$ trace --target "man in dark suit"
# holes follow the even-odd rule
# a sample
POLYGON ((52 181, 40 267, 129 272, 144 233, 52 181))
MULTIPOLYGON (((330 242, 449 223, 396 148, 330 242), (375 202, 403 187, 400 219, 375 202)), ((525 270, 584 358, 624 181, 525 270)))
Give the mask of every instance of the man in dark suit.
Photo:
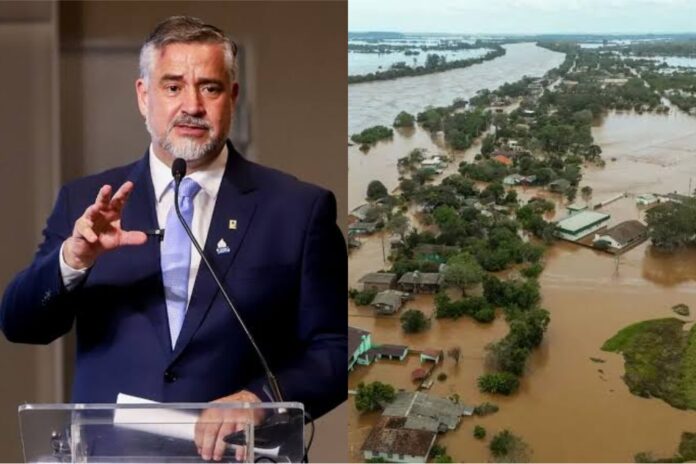
MULTIPOLYGON (((286 400, 302 402, 315 418, 346 399, 346 284, 347 260, 344 240, 336 225, 336 203, 330 192, 245 160, 227 140, 238 92, 235 64, 236 46, 218 29, 190 17, 173 17, 160 23, 142 48, 136 93, 152 142, 144 158, 132 164, 76 181, 62 188, 46 227, 43 241, 30 267, 19 274, 6 289, 0 310, 0 324, 8 340, 26 343, 48 343, 69 331, 75 321, 77 333, 77 360, 72 399, 76 402, 115 402, 118 392, 166 402, 271 401, 264 373, 244 333, 223 300, 209 271, 200 262, 174 212, 170 166, 175 158, 185 158, 189 174, 183 179, 179 201, 184 217, 224 281, 241 314, 276 375, 286 400), (145 233, 164 228, 162 241, 145 233)), ((203 458, 221 458, 225 446, 221 437, 235 430, 235 424, 218 417, 217 424, 197 428, 196 443, 203 458)))

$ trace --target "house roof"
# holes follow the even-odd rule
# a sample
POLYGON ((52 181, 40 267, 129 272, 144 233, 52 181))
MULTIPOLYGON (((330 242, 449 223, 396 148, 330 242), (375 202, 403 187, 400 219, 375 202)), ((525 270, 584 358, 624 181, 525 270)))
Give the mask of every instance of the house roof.
POLYGON ((621 244, 626 244, 630 242, 641 235, 646 233, 647 227, 637 220, 630 220, 621 223, 607 230, 603 235, 608 235, 621 244))
POLYGON ((386 344, 374 347, 369 350, 372 354, 376 355, 393 357, 395 356, 400 357, 404 355, 408 351, 408 347, 404 345, 386 344))
POLYGON ((512 163, 512 161, 506 156, 502 155, 498 155, 493 157, 494 160, 497 161, 502 164, 507 165, 511 165, 512 163))
POLYGON ((423 350, 422 351, 422 355, 423 354, 430 357, 435 358, 443 355, 443 350, 439 349, 425 349, 423 350))
POLYGON ((362 283, 375 284, 390 284, 396 280, 396 274, 392 273, 369 273, 360 278, 358 282, 362 283))
POLYGON ((365 219, 367 213, 372 207, 372 205, 366 203, 357 207, 350 212, 350 215, 354 216, 362 221, 363 220, 365 219))
POLYGON ((364 336, 369 335, 370 332, 360 329, 348 326, 348 359, 350 359, 354 353, 355 353, 362 342, 364 336))
POLYGON ((554 186, 558 187, 565 188, 569 187, 571 184, 568 180, 564 179, 557 179, 549 183, 549 186, 554 186))
POLYGON ((428 417, 434 419, 439 424, 444 424, 450 429, 454 429, 459 422, 462 415, 466 414, 465 410, 465 406, 454 403, 448 399, 425 394, 420 392, 411 392, 401 391, 396 394, 395 399, 385 407, 383 415, 397 417, 428 417))
POLYGON ((395 308, 399 308, 402 303, 401 292, 390 291, 389 290, 380 292, 376 295, 371 304, 374 306, 383 305, 391 306, 395 308))
POLYGON ((572 215, 563 219, 557 223, 557 227, 566 231, 573 232, 578 231, 584 228, 609 219, 611 215, 594 211, 589 211, 585 210, 572 215))
POLYGON ((411 380, 414 381, 421 380, 428 376, 428 372, 426 369, 422 368, 417 368, 411 372, 411 380))
POLYGON ((439 285, 444 277, 439 273, 427 273, 415 271, 413 272, 408 272, 402 275, 398 282, 400 284, 423 285, 439 285))
POLYGON ((436 432, 404 428, 406 418, 388 417, 382 416, 373 428, 362 446, 361 451, 369 451, 376 453, 407 455, 423 457, 427 457, 434 443, 436 436, 436 432))

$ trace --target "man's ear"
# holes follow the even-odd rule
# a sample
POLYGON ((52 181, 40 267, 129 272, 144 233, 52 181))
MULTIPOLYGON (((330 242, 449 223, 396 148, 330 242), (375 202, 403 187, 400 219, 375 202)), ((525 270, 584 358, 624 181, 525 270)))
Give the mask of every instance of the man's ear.
POLYGON ((143 117, 147 117, 147 109, 148 89, 147 84, 144 79, 140 78, 135 81, 136 92, 139 110, 143 117))

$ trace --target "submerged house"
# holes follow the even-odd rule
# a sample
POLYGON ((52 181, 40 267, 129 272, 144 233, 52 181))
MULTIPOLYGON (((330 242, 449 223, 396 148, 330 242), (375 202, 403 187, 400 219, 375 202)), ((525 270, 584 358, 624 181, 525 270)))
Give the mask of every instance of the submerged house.
POLYGON ((395 314, 401 307, 405 298, 409 295, 406 293, 394 290, 385 290, 376 295, 371 304, 379 314, 395 314))
POLYGON ((473 408, 455 403, 448 399, 426 394, 421 392, 413 392, 401 391, 396 394, 395 399, 384 408, 383 416, 402 417, 407 418, 404 427, 437 432, 444 432, 455 429, 458 425, 462 416, 472 416, 473 408))
POLYGON ((426 462, 437 437, 437 433, 423 430, 404 428, 406 419, 402 417, 390 417, 382 416, 373 428, 362 446, 361 451, 365 460, 380 458, 388 462, 409 463, 422 463, 426 462))
POLYGON ((595 211, 589 211, 585 210, 572 215, 557 222, 556 227, 556 235, 563 239, 571 241, 577 241, 590 234, 606 226, 611 216, 608 214, 595 211))
POLYGON ((348 371, 352 370, 355 364, 367 365, 371 363, 371 358, 366 355, 372 347, 371 335, 368 331, 348 326, 348 371))
POLYGON ((426 273, 418 271, 415 271, 404 273, 398 282, 398 287, 401 291, 416 293, 436 293, 440 288, 444 279, 441 273, 426 273))
POLYGON ((605 242, 607 247, 617 250, 621 250, 639 244, 648 239, 647 226, 636 220, 625 221, 615 226, 608 229, 600 234, 596 233, 592 243, 596 245, 601 242, 605 242))
POLYGON ((363 284, 363 291, 371 290, 382 291, 393 289, 396 284, 396 274, 392 273, 368 273, 359 279, 358 282, 363 284))

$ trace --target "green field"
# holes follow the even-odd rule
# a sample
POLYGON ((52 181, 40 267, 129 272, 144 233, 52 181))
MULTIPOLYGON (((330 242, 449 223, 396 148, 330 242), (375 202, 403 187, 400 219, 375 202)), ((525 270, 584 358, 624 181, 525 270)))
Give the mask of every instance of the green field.
POLYGON ((629 326, 620 331, 602 346, 601 350, 622 353, 625 361, 625 371, 624 380, 632 393, 644 397, 656 397, 662 399, 672 406, 681 409, 696 409, 696 325, 689 332, 683 330, 684 321, 674 318, 667 318, 640 322, 629 326))

